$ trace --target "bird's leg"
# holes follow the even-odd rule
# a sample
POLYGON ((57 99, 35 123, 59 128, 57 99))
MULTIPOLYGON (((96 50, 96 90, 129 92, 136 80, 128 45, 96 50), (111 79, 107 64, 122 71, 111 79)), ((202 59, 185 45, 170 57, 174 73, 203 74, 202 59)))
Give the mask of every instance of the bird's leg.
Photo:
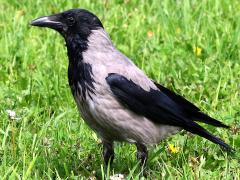
POLYGON ((137 149, 137 158, 140 162, 143 172, 145 168, 146 167, 146 163, 148 158, 148 154, 147 147, 145 145, 137 143, 136 145, 137 149))
POLYGON ((108 166, 108 164, 109 162, 111 167, 114 157, 114 153, 113 142, 111 142, 103 140, 102 142, 103 144, 103 156, 106 167, 108 166))

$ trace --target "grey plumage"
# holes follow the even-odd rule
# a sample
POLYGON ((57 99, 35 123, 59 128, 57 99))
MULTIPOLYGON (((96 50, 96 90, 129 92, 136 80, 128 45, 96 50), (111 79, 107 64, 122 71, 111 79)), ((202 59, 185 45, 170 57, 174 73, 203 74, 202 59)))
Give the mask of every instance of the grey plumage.
POLYGON ((126 57, 115 48, 106 32, 102 29, 99 29, 92 32, 88 40, 88 49, 83 54, 83 60, 92 66, 93 78, 96 83, 94 83, 95 88, 94 93, 90 93, 91 97, 87 96, 85 101, 79 101, 81 95, 74 96, 82 116, 86 123, 105 140, 110 141, 125 141, 133 143, 138 142, 145 144, 151 144, 158 143, 166 136, 179 129, 179 128, 169 126, 157 125, 143 116, 140 116, 132 112, 119 103, 112 93, 110 88, 105 79, 109 73, 116 73, 121 74, 139 85, 147 91, 151 88, 157 89, 153 82, 126 57))
POLYGON ((129 59, 115 48, 111 41, 109 36, 104 29, 99 19, 91 13, 85 10, 74 9, 59 14, 41 18, 33 21, 31 25, 38 26, 49 27, 58 31, 65 39, 68 49, 69 65, 68 76, 71 89, 81 115, 85 122, 99 135, 103 142, 104 150, 104 157, 106 164, 113 155, 113 141, 123 141, 136 144, 138 148, 138 157, 143 165, 147 157, 146 145, 153 144, 157 144, 163 139, 183 129, 204 137, 215 143, 219 144, 227 149, 232 149, 220 139, 214 136, 196 123, 195 120, 221 127, 227 127, 227 126, 203 113, 195 106, 183 98, 151 80, 129 59))

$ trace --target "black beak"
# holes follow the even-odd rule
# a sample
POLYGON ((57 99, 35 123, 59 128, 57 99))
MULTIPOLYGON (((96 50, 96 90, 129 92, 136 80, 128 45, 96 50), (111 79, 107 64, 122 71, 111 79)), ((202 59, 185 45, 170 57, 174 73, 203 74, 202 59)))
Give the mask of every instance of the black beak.
POLYGON ((63 24, 59 21, 58 22, 58 17, 55 15, 51 15, 53 16, 47 16, 38 18, 32 21, 31 24, 33 26, 46 27, 57 30, 61 30, 63 28, 63 24))

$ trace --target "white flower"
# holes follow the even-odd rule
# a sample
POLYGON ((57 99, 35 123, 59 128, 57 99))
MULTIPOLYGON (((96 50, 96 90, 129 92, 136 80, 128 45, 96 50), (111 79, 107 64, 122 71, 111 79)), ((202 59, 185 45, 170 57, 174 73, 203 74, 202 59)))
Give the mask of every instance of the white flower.
POLYGON ((112 176, 110 176, 110 180, 124 180, 125 179, 123 174, 116 174, 112 176))
POLYGON ((16 119, 16 112, 12 110, 6 110, 6 111, 8 115, 9 119, 13 120, 16 119))

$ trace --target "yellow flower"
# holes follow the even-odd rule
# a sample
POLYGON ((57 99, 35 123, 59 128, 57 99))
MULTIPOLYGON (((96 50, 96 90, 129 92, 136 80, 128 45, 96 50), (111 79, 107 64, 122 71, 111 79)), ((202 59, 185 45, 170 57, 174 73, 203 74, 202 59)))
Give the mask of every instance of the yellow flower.
POLYGON ((128 28, 128 24, 124 23, 126 24, 123 24, 124 29, 125 28, 128 28))
POLYGON ((152 38, 154 34, 152 31, 148 31, 147 34, 148 38, 152 38))
POLYGON ((170 153, 173 153, 174 154, 179 152, 179 148, 174 146, 173 144, 169 144, 168 147, 168 151, 169 149, 170 153))
POLYGON ((193 53, 197 56, 201 56, 202 50, 202 48, 195 46, 197 47, 193 47, 193 53))
POLYGON ((181 29, 179 27, 176 29, 176 33, 179 34, 181 33, 181 29))
POLYGON ((16 19, 18 20, 23 16, 25 15, 25 11, 23 10, 20 10, 16 11, 16 19))

